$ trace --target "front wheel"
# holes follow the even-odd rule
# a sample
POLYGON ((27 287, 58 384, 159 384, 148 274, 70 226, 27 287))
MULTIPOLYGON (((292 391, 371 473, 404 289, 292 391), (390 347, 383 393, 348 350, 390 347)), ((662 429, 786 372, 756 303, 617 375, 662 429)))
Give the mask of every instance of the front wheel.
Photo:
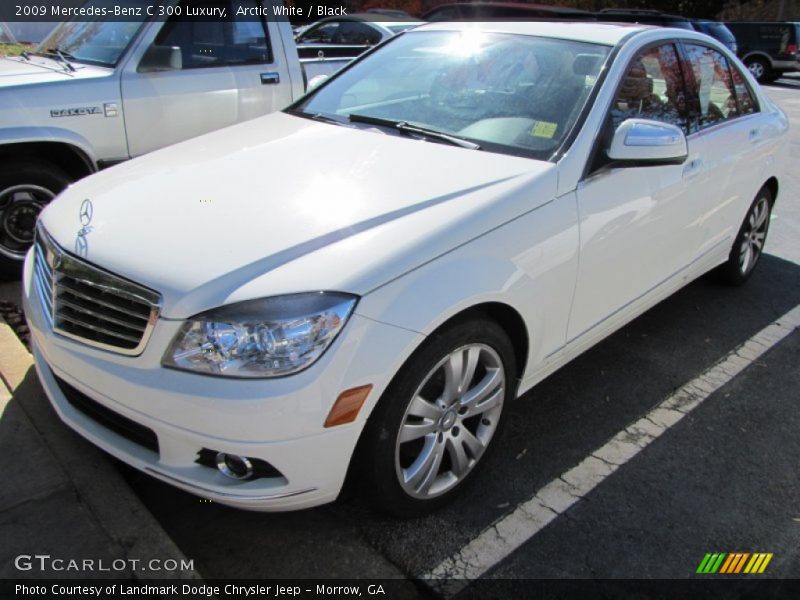
POLYGON ((717 269, 716 273, 722 281, 731 285, 742 285, 748 280, 761 256, 769 229, 773 198, 772 193, 766 188, 762 188, 751 205, 737 235, 727 261, 717 269))
POLYGON ((41 210, 60 192, 70 183, 70 178, 62 171, 48 163, 31 159, 24 162, 10 162, 0 167, 0 274, 5 278, 15 278, 19 276, 25 255, 33 242, 36 221, 41 210))
POLYGON ((499 434, 505 406, 515 391, 516 364, 512 345, 503 329, 493 322, 478 317, 448 326, 427 340, 395 377, 368 421, 359 449, 362 481, 378 508, 384 512, 401 517, 418 516, 433 511, 451 500, 485 463, 490 444, 499 434))

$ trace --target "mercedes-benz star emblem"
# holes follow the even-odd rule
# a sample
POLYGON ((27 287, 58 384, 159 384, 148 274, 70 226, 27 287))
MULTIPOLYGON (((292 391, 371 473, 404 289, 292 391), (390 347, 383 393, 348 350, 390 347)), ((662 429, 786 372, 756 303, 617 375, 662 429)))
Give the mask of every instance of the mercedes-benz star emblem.
POLYGON ((93 203, 88 199, 84 199, 80 207, 79 218, 82 226, 86 227, 91 223, 93 215, 93 203))
POLYGON ((85 235, 80 235, 80 234, 76 237, 75 244, 75 253, 80 256, 85 257, 88 255, 88 241, 85 235))

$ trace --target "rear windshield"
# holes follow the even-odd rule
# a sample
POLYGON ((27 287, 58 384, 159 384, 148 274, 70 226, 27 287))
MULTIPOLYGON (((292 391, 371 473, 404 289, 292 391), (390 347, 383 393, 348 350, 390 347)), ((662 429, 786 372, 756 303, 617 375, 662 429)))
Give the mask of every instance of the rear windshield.
POLYGON ((696 24, 701 32, 712 36, 721 41, 728 42, 736 42, 735 38, 731 31, 723 23, 715 22, 700 22, 696 24))

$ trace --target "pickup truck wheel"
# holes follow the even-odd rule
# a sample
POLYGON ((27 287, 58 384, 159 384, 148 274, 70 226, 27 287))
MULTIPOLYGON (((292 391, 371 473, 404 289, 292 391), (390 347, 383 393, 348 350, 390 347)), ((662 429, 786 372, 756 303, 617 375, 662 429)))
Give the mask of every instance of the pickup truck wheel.
POLYGON ((715 274, 724 283, 736 286, 744 284, 750 277, 763 251, 769 229, 773 198, 768 188, 762 188, 751 205, 738 233, 726 263, 717 268, 715 274))
POLYGON ((72 181, 67 175, 56 167, 43 161, 28 161, 5 164, 0 171, 0 275, 7 277, 18 277, 26 253, 32 244, 36 221, 41 210, 61 191, 72 181))
POLYGON ((491 442, 499 435, 505 406, 515 392, 515 354, 507 334, 494 322, 479 317, 458 322, 432 335, 408 361, 390 384, 367 423, 359 448, 362 484, 378 509, 393 516, 406 517, 419 516, 435 510, 452 499, 486 462, 491 442))
POLYGON ((770 64, 765 59, 758 57, 748 58, 745 64, 755 78, 760 83, 764 83, 769 81, 772 76, 772 70, 770 64))

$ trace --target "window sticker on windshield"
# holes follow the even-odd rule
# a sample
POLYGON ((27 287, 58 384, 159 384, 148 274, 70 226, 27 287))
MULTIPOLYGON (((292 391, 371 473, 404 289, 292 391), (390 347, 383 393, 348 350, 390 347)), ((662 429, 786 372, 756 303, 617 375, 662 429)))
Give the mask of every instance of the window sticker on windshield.
POLYGON ((557 127, 557 123, 542 121, 536 121, 529 134, 534 137, 548 138, 549 139, 554 137, 557 127))

